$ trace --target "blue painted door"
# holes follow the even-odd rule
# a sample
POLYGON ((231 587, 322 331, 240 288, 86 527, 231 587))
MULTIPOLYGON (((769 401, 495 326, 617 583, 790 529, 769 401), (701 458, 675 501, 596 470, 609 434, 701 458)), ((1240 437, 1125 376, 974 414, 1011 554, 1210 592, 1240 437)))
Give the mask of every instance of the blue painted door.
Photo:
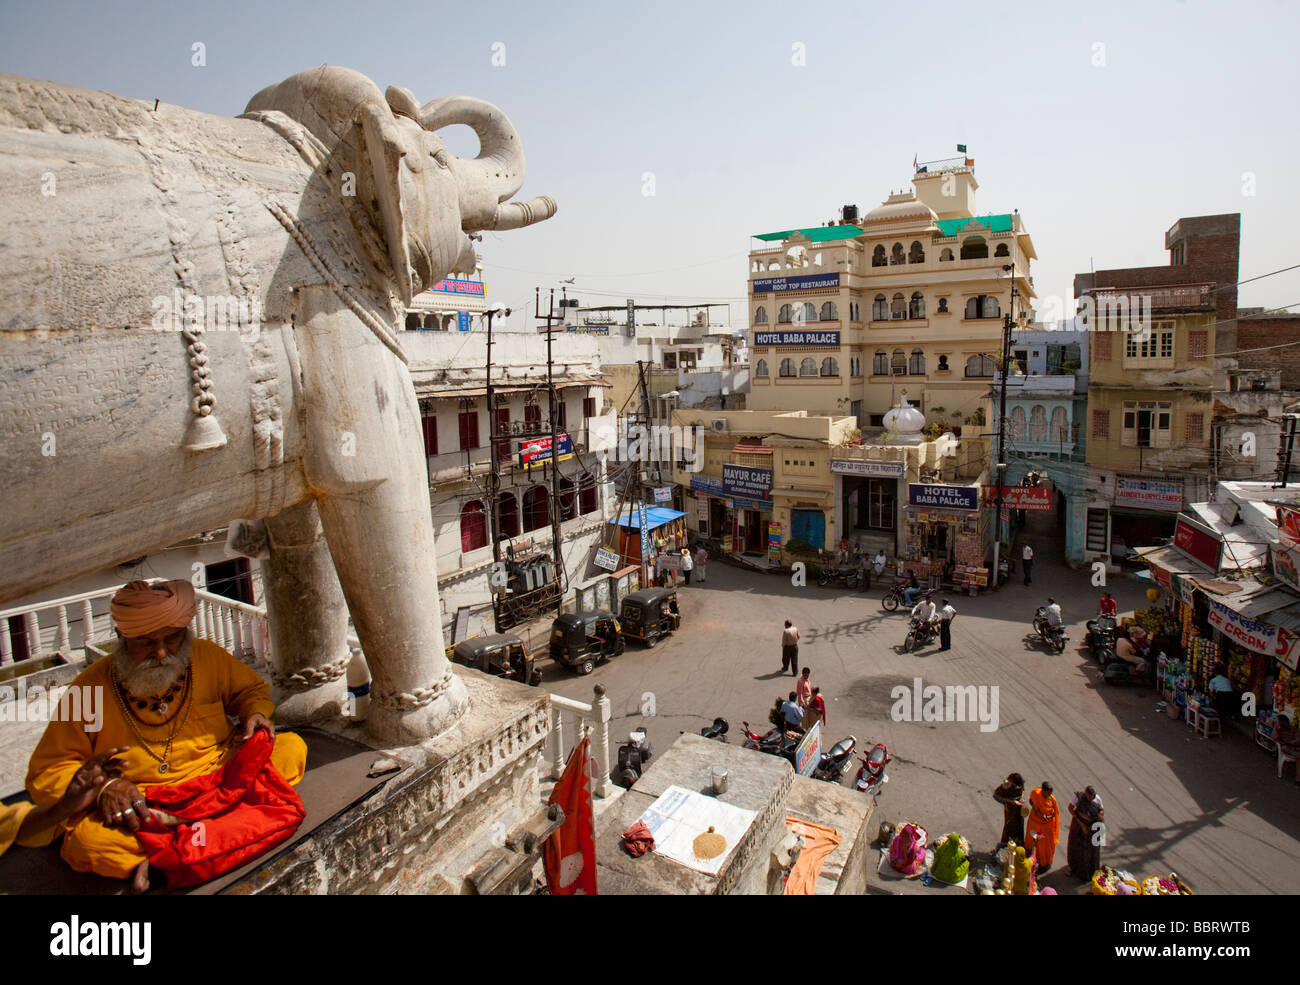
POLYGON ((803 542, 811 547, 819 550, 825 548, 825 517, 823 512, 811 510, 792 510, 792 538, 803 542))

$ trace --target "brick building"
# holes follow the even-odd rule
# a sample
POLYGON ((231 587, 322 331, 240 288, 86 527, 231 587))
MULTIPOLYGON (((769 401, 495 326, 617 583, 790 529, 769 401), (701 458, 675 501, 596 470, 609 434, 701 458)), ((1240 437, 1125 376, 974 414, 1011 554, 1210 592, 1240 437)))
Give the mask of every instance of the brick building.
POLYGON ((1300 314, 1280 313, 1267 313, 1262 309, 1241 309, 1238 314, 1237 349, 1261 351, 1243 351, 1236 357, 1242 370, 1281 370, 1281 389, 1288 391, 1300 390, 1300 343, 1300 314))

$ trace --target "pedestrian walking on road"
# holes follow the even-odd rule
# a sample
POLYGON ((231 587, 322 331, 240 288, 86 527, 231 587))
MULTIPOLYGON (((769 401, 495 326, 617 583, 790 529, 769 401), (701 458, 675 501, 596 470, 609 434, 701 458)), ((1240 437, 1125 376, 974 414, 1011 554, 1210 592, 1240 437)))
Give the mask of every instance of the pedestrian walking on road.
POLYGON ((1026 826, 1026 847, 1037 863, 1037 874, 1040 876, 1051 867, 1055 851, 1059 842, 1059 803, 1053 795, 1053 786, 1045 781, 1030 793, 1029 800, 1030 811, 1026 826))
POLYGON ((1023 546, 1022 557, 1022 563, 1024 575, 1024 585, 1028 587, 1031 583, 1031 578, 1034 559, 1034 553, 1032 547, 1027 543, 1023 546))
POLYGON ((782 673, 788 666, 793 676, 798 676, 798 649, 799 631, 790 620, 786 620, 784 630, 782 634, 782 673))
POLYGON ((702 542, 698 547, 694 560, 696 569, 698 570, 698 582, 703 584, 706 580, 706 567, 708 560, 708 553, 702 542))
POLYGON ((1018 845, 1024 845, 1024 816, 1022 812, 1024 805, 1024 778, 1017 772, 1013 772, 994 790, 993 798, 1004 806, 1004 823, 997 848, 1000 849, 1013 841, 1018 845))
POLYGON ((947 599, 943 599, 943 605, 939 612, 940 646, 941 651, 951 650, 951 624, 956 614, 956 610, 947 599))
POLYGON ((694 562, 689 548, 683 548, 682 552, 682 569, 684 572, 684 580, 686 585, 690 585, 694 562))
POLYGON ((1081 792, 1076 792, 1068 805, 1068 810, 1072 816, 1067 849, 1067 864, 1071 874, 1082 881, 1089 881, 1100 866, 1100 846, 1104 814, 1101 799, 1092 786, 1088 786, 1081 792))
POLYGON ((797 700, 801 707, 807 707, 813 689, 811 684, 810 677, 811 672, 809 667, 804 667, 801 675, 796 685, 797 700))

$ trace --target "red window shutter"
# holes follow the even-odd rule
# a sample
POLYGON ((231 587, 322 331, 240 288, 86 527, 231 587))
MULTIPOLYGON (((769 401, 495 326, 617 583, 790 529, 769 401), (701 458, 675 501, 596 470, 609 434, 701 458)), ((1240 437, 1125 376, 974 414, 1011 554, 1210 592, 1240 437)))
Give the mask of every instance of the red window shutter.
POLYGON ((426 456, 438 456, 437 421, 436 415, 422 416, 422 426, 425 452, 426 456))
POLYGON ((462 508, 460 520, 462 543, 462 552, 467 553, 487 545, 486 524, 486 514, 482 503, 478 501, 471 501, 462 508))
POLYGON ((1098 362, 1109 362, 1112 358, 1112 334, 1099 332, 1093 334, 1093 346, 1094 360, 1098 362))
POLYGON ((476 411, 460 412, 459 419, 460 445, 462 450, 474 449, 480 447, 478 437, 478 416, 476 411))

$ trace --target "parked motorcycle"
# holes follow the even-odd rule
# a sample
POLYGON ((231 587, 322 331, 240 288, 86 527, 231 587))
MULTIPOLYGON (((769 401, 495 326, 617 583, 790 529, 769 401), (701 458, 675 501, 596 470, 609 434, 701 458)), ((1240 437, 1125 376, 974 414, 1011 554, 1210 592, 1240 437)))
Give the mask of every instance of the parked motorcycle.
POLYGON ((784 755, 786 745, 792 748, 797 745, 798 739, 797 735, 782 727, 774 727, 762 736, 751 730, 749 722, 745 721, 742 725, 742 732, 745 738, 742 744, 743 748, 752 749, 772 755, 784 755))
POLYGON ((620 786, 630 789, 642 774, 644 768, 652 756, 652 747, 644 728, 638 728, 630 733, 628 740, 619 747, 616 766, 611 779, 620 786))
POLYGON ((903 644, 905 652, 909 652, 931 643, 937 638, 938 629, 935 623, 912 616, 909 620, 909 631, 903 644))
POLYGON ((812 778, 834 783, 839 782, 852 759, 853 753, 856 747, 856 737, 849 735, 835 744, 830 750, 822 753, 812 774, 812 778))
POLYGON ((890 779, 884 771, 886 765, 892 760, 884 743, 878 743, 866 754, 858 757, 861 764, 853 785, 854 789, 869 796, 874 796, 881 792, 884 784, 890 779))
POLYGON ((1057 653, 1063 653, 1068 639, 1063 626, 1051 626, 1046 619, 1046 606, 1039 606, 1036 611, 1033 621, 1033 627, 1043 641, 1053 650, 1057 653))
POLYGON ((850 591, 856 591, 859 584, 859 570, 857 566, 846 566, 830 567, 829 559, 824 557, 819 578, 819 585, 824 588, 833 583, 842 584, 850 591))
POLYGON ((1114 617, 1104 615, 1086 622, 1087 634, 1086 641, 1092 655, 1103 666, 1114 657, 1117 632, 1117 623, 1114 617))

